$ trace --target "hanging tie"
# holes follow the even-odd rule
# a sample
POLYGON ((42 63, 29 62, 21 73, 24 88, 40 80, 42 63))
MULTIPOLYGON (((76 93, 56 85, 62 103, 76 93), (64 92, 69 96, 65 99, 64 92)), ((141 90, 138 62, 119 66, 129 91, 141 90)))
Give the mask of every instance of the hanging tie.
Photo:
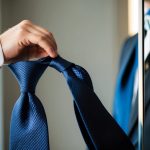
POLYGON ((59 56, 54 59, 52 59, 49 57, 40 60, 42 64, 48 65, 56 69, 57 71, 62 72, 68 84, 70 90, 72 94, 74 101, 74 106, 77 119, 82 134, 87 145, 89 149, 90 150, 101 150, 99 149, 106 150, 134 150, 134 148, 129 139, 122 130, 112 117, 107 111, 99 99, 94 92, 91 79, 89 75, 85 69, 70 62, 69 62, 59 56))
POLYGON ((47 121, 44 109, 40 101, 36 96, 35 93, 35 88, 39 79, 47 67, 48 66, 40 64, 37 62, 19 62, 9 65, 9 66, 12 72, 18 81, 20 88, 21 93, 20 96, 16 102, 12 112, 10 131, 10 150, 49 150, 49 143, 48 130, 47 121))

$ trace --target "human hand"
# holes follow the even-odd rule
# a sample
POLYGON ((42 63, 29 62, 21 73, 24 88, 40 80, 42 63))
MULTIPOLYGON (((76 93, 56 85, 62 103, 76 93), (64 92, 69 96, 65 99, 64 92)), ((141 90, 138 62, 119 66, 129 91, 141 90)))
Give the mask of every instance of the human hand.
POLYGON ((2 46, 4 57, 4 63, 10 63, 23 60, 30 60, 42 58, 48 56, 52 57, 53 58, 57 56, 57 45, 52 33, 51 33, 45 29, 32 23, 31 21, 27 20, 23 20, 23 21, 11 28, 6 31, 2 34, 0 36, 0 41, 2 46))

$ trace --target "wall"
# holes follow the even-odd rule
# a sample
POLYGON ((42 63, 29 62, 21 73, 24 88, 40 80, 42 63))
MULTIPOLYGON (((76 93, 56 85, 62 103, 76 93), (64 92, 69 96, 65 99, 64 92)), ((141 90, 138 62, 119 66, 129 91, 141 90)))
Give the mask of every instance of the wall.
MULTIPOLYGON (((18 23, 24 19, 29 19, 53 32, 58 44, 60 54, 69 60, 81 65, 87 69, 90 74, 93 81, 95 91, 109 112, 111 112, 112 106, 113 95, 115 84, 115 80, 117 72, 117 64, 119 56, 119 51, 122 41, 127 35, 127 8, 127 0, 75 0, 77 1, 69 0, 25 0, 27 1, 19 0, 3 0, 3 30, 4 30, 18 23), (119 26, 121 21, 124 26, 119 26)), ((49 68, 42 77, 37 87, 37 95, 41 100, 45 108, 48 119, 48 122, 50 134, 50 142, 52 150, 78 150, 76 149, 85 150, 85 144, 83 140, 76 121, 72 104, 72 98, 64 79, 59 73, 54 70, 49 68)), ((5 145, 5 150, 8 150, 8 141, 10 118, 12 107, 19 94, 19 90, 16 81, 7 68, 8 67, 4 67, 4 113, 5 121, 4 119, 5 145)))

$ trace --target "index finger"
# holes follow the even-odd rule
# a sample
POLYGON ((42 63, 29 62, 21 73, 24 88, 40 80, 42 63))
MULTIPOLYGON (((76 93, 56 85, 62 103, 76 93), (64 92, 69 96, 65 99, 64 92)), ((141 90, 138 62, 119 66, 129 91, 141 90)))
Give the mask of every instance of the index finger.
POLYGON ((53 47, 54 42, 49 38, 48 37, 40 36, 37 35, 33 33, 29 33, 27 37, 28 39, 31 43, 36 44, 41 47, 41 48, 47 52, 50 57, 55 58, 57 55, 57 50, 54 50, 53 47))

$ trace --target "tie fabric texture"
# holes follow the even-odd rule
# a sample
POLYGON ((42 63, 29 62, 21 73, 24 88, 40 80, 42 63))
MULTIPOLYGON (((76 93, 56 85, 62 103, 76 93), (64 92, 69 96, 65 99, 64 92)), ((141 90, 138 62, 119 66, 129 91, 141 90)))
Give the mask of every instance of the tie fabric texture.
MULTIPOLYGON (((134 83, 135 76, 138 64, 138 44, 136 44, 136 46, 132 53, 129 61, 126 67, 122 67, 119 72, 117 80, 115 95, 114 100, 114 111, 113 113, 114 117, 120 126, 124 131, 127 135, 128 134, 129 118, 130 120, 131 108, 133 107, 131 107, 133 95, 134 83)), ((132 42, 131 44, 133 44, 132 42)))
POLYGON ((53 59, 50 58, 50 57, 42 59, 40 63, 48 65, 52 67, 63 74, 66 80, 73 97, 74 107, 76 116, 81 132, 89 150, 121 150, 134 150, 134 148, 130 140, 112 117, 107 111, 104 107, 99 99, 96 95, 94 91, 91 79, 88 73, 85 69, 66 60, 58 56, 57 58, 53 59))
POLYGON ((18 101, 17 101, 13 110, 11 124, 10 145, 10 149, 29 150, 42 150, 49 149, 48 138, 48 131, 46 117, 42 105, 34 94, 36 84, 39 78, 46 68, 48 66, 52 67, 63 74, 67 82, 69 88, 72 94, 73 98, 74 107, 76 116, 81 132, 89 150, 121 150, 134 150, 134 147, 129 139, 123 131, 112 117, 107 111, 102 104, 99 99, 94 92, 94 91, 91 79, 89 75, 85 69, 66 60, 59 56, 52 60, 50 57, 43 58, 36 62, 21 62, 14 64, 10 65, 11 70, 15 75, 20 85, 21 91, 21 95, 18 101))
POLYGON ((36 62, 20 62, 9 65, 9 66, 12 72, 18 81, 20 88, 21 93, 20 96, 16 102, 12 112, 11 120, 10 133, 10 150, 49 150, 49 141, 48 128, 47 121, 44 109, 39 99, 36 97, 35 92, 35 88, 39 79, 47 67, 46 65, 43 65, 36 62))

